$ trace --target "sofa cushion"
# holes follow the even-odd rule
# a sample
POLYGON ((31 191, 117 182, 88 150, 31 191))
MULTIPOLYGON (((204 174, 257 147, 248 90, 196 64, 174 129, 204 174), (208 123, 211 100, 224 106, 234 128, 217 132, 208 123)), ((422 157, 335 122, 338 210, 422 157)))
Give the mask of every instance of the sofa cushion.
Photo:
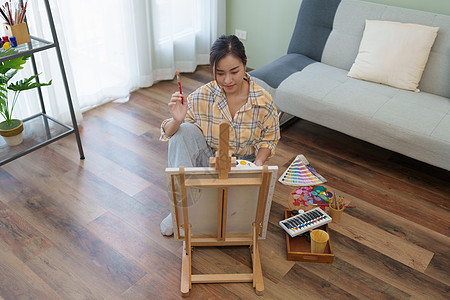
POLYGON ((315 60, 320 61, 325 44, 332 29, 335 14, 341 0, 303 0, 298 15, 297 20, 287 53, 293 53, 302 54, 315 60))
POLYGON ((301 70, 308 65, 315 62, 314 60, 303 55, 299 54, 292 53, 284 56, 274 61, 269 64, 255 70, 249 72, 250 75, 258 78, 263 81, 267 84, 272 88, 276 89, 282 81, 292 74, 301 70))
POLYGON ((366 20, 366 24, 357 57, 348 74, 351 77, 389 85, 395 87, 408 90, 419 91, 417 88, 430 53, 431 48, 437 35, 438 27, 433 27, 417 24, 375 20, 366 20))
POLYGON ((365 1, 349 0, 342 0, 336 12, 333 25, 333 29, 328 38, 320 61, 329 65, 344 69, 348 71, 351 67, 356 58, 363 33, 366 19, 381 19, 382 15, 386 11, 386 7, 378 4, 365 1))
POLYGON ((433 46, 431 50, 430 55, 419 85, 421 91, 429 92, 435 94, 445 97, 450 98, 449 69, 450 71, 450 16, 435 15, 432 22, 431 21, 430 26, 435 26, 440 28, 433 46))
MULTIPOLYGON (((450 111, 448 111, 446 115, 442 118, 432 134, 435 138, 445 141, 450 141, 450 129, 449 131, 450 125, 450 111)), ((447 151, 450 151, 450 149, 447 149, 447 151)))

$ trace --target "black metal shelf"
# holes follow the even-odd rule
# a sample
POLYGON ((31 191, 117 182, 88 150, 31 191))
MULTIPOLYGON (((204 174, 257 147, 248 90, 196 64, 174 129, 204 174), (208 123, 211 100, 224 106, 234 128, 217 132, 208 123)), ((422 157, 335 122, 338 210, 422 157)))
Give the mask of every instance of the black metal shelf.
POLYGON ((57 140, 67 135, 72 133, 74 129, 62 123, 43 113, 40 113, 23 120, 24 131, 23 132, 23 140, 22 144, 15 146, 8 146, 4 140, 0 138, 0 165, 5 164, 57 140))
MULTIPOLYGON (((32 40, 28 43, 22 44, 10 49, 14 49, 18 51, 17 53, 3 57, 0 58, 0 62, 10 60, 15 58, 32 54, 52 48, 56 47, 56 44, 52 42, 32 36, 30 36, 30 40, 32 40)), ((2 49, 4 48, 0 48, 2 53, 3 52, 7 51, 2 49)))
MULTIPOLYGON (((27 154, 53 142, 72 133, 75 134, 80 155, 80 159, 84 159, 84 154, 79 133, 71 96, 56 32, 52 14, 48 0, 43 0, 45 6, 52 35, 53 42, 37 37, 31 35, 29 43, 22 44, 15 47, 17 53, 0 58, 1 62, 28 55, 31 55, 31 60, 33 71, 35 75, 39 74, 34 55, 35 53, 53 48, 55 48, 63 82, 69 110, 72 122, 72 127, 66 125, 47 115, 41 89, 37 89, 42 112, 22 120, 24 127, 22 144, 15 146, 8 146, 3 138, 0 137, 0 166, 27 154)), ((39 76, 35 79, 39 82, 39 76)))

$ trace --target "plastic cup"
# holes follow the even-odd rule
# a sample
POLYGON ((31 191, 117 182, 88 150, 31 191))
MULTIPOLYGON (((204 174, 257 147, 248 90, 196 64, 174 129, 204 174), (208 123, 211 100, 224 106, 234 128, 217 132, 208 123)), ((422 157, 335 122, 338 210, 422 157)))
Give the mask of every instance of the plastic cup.
POLYGON ((329 237, 328 233, 324 231, 319 229, 315 229, 310 232, 311 242, 311 253, 324 253, 329 237))
POLYGON ((340 220, 344 209, 344 207, 340 208, 342 209, 336 209, 331 205, 329 206, 330 212, 330 217, 332 218, 332 222, 335 223, 339 223, 340 220))

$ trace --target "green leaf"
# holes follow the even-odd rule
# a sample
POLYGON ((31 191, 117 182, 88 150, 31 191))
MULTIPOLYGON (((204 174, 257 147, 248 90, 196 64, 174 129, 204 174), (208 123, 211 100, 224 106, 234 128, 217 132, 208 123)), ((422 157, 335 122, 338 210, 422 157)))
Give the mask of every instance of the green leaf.
POLYGON ((8 89, 14 91, 18 92, 35 88, 44 86, 48 86, 51 85, 52 81, 51 79, 48 83, 44 83, 30 82, 34 79, 39 75, 34 75, 26 79, 20 80, 15 83, 11 83, 8 87, 8 89))
POLYGON ((5 76, 5 85, 8 81, 9 83, 9 80, 17 74, 19 70, 16 69, 5 76))
MULTIPOLYGON (((27 55, 27 56, 18 57, 13 59, 8 60, 0 63, 0 72, 1 74, 5 74, 12 69, 19 70, 19 69, 23 69, 23 66, 27 61, 31 55, 27 55)), ((8 49, 10 50, 4 51, 5 52, 0 51, 0 57, 6 57, 17 53, 19 52, 13 49, 8 49)))
MULTIPOLYGON (((8 124, 11 123, 11 118, 16 102, 21 91, 29 90, 34 88, 51 85, 52 83, 52 79, 47 83, 43 83, 31 82, 37 78, 39 74, 20 80, 15 83, 7 84, 18 72, 18 70, 23 69, 23 66, 32 55, 27 55, 10 59, 0 63, 0 114, 5 119, 8 124), (14 91, 14 96, 10 100, 8 97, 8 89, 14 91)), ((0 51, 0 58, 4 58, 18 53, 18 51, 14 49, 9 49, 5 51, 0 51)))

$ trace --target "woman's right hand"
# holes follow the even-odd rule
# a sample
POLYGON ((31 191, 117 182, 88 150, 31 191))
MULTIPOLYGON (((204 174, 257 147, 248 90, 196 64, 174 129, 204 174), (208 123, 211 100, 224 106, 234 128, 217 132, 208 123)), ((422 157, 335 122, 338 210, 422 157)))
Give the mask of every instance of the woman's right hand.
POLYGON ((177 91, 178 92, 173 93, 169 102, 168 105, 169 110, 171 115, 173 119, 179 123, 183 122, 187 113, 188 104, 187 103, 187 99, 181 94, 177 91))

